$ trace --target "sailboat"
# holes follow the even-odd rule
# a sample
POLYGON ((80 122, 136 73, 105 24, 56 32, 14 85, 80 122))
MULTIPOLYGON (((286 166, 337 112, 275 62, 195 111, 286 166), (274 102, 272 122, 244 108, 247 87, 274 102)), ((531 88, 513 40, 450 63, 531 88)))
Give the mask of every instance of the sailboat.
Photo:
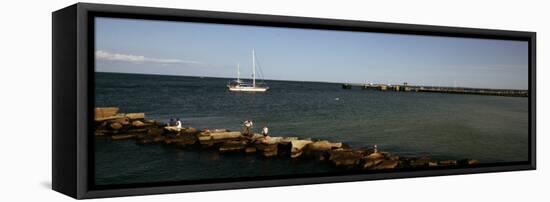
POLYGON ((226 86, 228 87, 230 91, 241 92, 264 92, 268 90, 270 88, 264 83, 256 83, 256 71, 255 52, 253 48, 252 53, 252 83, 246 82, 240 80, 240 66, 238 63, 237 68, 237 80, 232 81, 226 86))

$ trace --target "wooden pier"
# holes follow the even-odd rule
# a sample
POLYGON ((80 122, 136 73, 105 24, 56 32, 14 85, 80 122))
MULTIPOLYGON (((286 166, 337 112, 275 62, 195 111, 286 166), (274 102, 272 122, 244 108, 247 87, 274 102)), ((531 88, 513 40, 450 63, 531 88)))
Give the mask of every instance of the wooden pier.
POLYGON ((346 84, 342 84, 342 88, 349 90, 353 88, 353 87, 358 88, 365 90, 393 91, 404 92, 420 92, 439 93, 462 94, 490 95, 495 96, 525 97, 528 97, 528 90, 502 89, 473 88, 459 87, 428 86, 410 85, 406 83, 397 85, 381 84, 352 84, 348 83, 346 84))

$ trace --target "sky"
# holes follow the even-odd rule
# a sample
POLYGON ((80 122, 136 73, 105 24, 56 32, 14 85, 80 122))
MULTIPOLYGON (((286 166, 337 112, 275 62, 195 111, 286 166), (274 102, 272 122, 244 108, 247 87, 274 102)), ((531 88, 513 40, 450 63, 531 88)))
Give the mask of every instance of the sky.
POLYGON ((395 34, 270 27, 148 20, 108 18, 98 16, 95 20, 95 42, 96 72, 107 72, 193 76, 235 78, 237 74, 237 64, 240 64, 241 78, 250 78, 252 73, 252 49, 255 49, 257 61, 266 80, 316 81, 344 83, 373 83, 425 85, 510 89, 528 89, 528 41, 518 41, 395 34))

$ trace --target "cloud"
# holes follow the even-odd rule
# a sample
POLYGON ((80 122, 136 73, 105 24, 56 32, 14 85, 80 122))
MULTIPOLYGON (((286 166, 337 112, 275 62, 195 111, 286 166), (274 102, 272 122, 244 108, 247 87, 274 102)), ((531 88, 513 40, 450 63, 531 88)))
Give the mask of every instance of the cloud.
POLYGON ((96 50, 95 55, 96 59, 108 61, 118 61, 138 63, 146 63, 169 64, 200 64, 200 62, 196 61, 176 59, 151 58, 149 57, 138 55, 125 54, 117 53, 113 53, 106 51, 100 50, 96 50))

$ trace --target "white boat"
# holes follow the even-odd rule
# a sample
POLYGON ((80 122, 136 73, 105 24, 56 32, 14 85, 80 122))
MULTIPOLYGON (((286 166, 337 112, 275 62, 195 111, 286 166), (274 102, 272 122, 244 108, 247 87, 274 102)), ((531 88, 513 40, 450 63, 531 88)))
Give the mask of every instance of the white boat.
POLYGON ((239 92, 264 92, 268 90, 269 88, 264 82, 260 83, 256 83, 256 70, 255 53, 253 49, 252 52, 252 83, 240 81, 240 65, 237 65, 237 80, 232 81, 226 86, 228 87, 230 91, 239 92))

